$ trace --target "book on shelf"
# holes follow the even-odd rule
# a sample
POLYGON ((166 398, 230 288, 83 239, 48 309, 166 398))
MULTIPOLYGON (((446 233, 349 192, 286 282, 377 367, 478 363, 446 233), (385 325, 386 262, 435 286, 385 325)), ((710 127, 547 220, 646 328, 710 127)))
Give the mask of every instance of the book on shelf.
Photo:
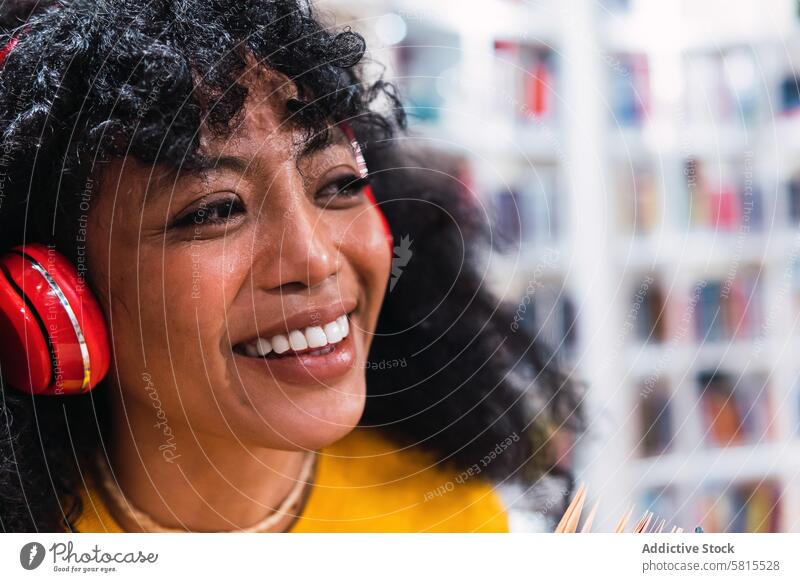
POLYGON ((705 531, 712 532, 741 533, 763 533, 780 531, 782 509, 780 484, 773 480, 765 480, 711 485, 705 487, 694 507, 694 521, 702 526, 705 531))
POLYGON ((800 78, 795 72, 790 72, 785 75, 781 81, 780 86, 780 112, 787 115, 795 115, 800 113, 800 78))
POLYGON ((695 335, 697 342, 719 342, 752 339, 758 337, 762 331, 762 322, 761 287, 759 283, 760 272, 743 269, 732 279, 705 280, 703 285, 698 284, 698 299, 694 309, 695 335))
POLYGON ((559 236, 560 214, 558 179, 558 172, 556 167, 539 164, 534 168, 524 171, 518 185, 521 194, 522 214, 522 241, 529 243, 542 243, 557 240, 559 236))
POLYGON ((715 342, 722 341, 725 336, 723 329, 721 313, 721 292, 722 284, 718 281, 709 281, 705 286, 701 287, 694 314, 696 327, 696 337, 698 341, 705 342, 715 342))
POLYGON ((494 199, 493 219, 494 233, 492 239, 497 248, 504 250, 514 249, 522 239, 522 212, 519 192, 513 189, 503 189, 495 194, 494 199))
POLYGON ((698 491, 693 485, 688 499, 682 495, 674 485, 669 485, 644 489, 640 495, 640 503, 643 508, 670 522, 691 524, 695 527, 699 526, 704 532, 715 533, 763 533, 780 532, 783 508, 781 501, 781 489, 779 483, 774 480, 723 483, 715 482, 703 484, 698 491))
POLYGON ((558 175, 556 166, 538 165, 534 168, 524 170, 513 182, 511 188, 505 188, 495 194, 495 221, 497 237, 500 247, 512 247, 518 244, 542 244, 556 241, 560 235, 558 175))
POLYGON ((687 224, 690 228, 710 230, 716 232, 741 232, 745 234, 760 231, 763 226, 764 212, 762 190, 753 180, 750 162, 729 160, 709 166, 697 158, 688 158, 684 164, 684 173, 686 184, 688 218, 687 224))
POLYGON ((697 379, 698 395, 700 399, 701 427, 705 443, 711 446, 721 447, 761 443, 772 439, 774 435, 773 424, 774 417, 769 387, 766 376, 760 373, 750 373, 738 375, 726 371, 714 370, 698 372, 697 379))
POLYGON ((636 433, 639 435, 638 446, 639 451, 642 456, 656 456, 667 452, 672 448, 674 434, 673 425, 672 395, 666 380, 658 379, 652 387, 648 381, 644 381, 639 385, 638 415, 639 429, 636 433))
POLYGON ((650 112, 650 81, 649 62, 646 55, 621 53, 609 57, 606 61, 610 77, 610 90, 611 112, 613 116, 613 121, 616 126, 638 126, 643 124, 650 112))
POLYGON ((795 172, 789 179, 786 190, 787 194, 787 213, 790 226, 795 227, 800 226, 800 172, 795 172))
POLYGON ((661 282, 649 276, 647 278, 639 282, 631 297, 629 317, 633 319, 635 338, 642 343, 661 343, 667 340, 667 300, 661 282))
POLYGON ((620 201, 619 209, 620 215, 620 226, 623 232, 638 235, 652 233, 657 229, 661 220, 662 202, 656 175, 650 167, 636 165, 632 166, 627 164, 618 166, 615 171, 616 187, 620 201))
POLYGON ((526 109, 530 114, 536 117, 542 118, 550 114, 553 107, 551 103, 552 98, 551 93, 553 91, 552 86, 554 79, 551 73, 550 66, 546 60, 541 60, 529 65, 528 73, 525 78, 524 87, 524 101, 526 109))
POLYGON ((736 192, 734 188, 731 184, 723 184, 721 187, 708 193, 710 216, 710 223, 716 227, 729 231, 734 230, 738 227, 741 222, 741 206, 736 192))
POLYGON ((497 39, 494 42, 494 86, 504 88, 511 94, 506 94, 502 91, 496 91, 497 111, 507 111, 513 108, 515 121, 522 122, 535 119, 541 121, 551 120, 555 114, 555 103, 557 76, 554 53, 548 46, 519 42, 515 40, 497 39))

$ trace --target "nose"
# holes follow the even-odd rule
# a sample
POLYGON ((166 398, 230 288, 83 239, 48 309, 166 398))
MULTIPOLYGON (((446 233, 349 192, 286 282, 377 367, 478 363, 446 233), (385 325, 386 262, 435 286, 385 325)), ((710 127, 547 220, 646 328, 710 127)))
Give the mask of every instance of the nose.
POLYGON ((307 199, 306 195, 294 195, 287 197, 287 203, 282 205, 278 215, 267 221, 261 240, 267 239, 269 243, 261 245, 263 250, 257 252, 256 261, 261 263, 266 270, 264 282, 268 282, 270 288, 278 288, 283 291, 295 291, 316 288, 335 276, 338 271, 338 246, 328 224, 317 207, 307 199))

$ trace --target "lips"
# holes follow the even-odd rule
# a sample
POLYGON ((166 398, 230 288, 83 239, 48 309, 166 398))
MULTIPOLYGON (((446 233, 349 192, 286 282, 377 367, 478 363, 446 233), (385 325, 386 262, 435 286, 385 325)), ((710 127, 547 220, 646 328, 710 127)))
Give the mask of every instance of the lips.
POLYGON ((352 301, 296 314, 275 325, 265 327, 254 336, 236 344, 233 349, 238 366, 270 376, 274 379, 294 384, 317 384, 333 380, 354 370, 358 345, 354 336, 355 330, 351 325, 356 302, 352 301))

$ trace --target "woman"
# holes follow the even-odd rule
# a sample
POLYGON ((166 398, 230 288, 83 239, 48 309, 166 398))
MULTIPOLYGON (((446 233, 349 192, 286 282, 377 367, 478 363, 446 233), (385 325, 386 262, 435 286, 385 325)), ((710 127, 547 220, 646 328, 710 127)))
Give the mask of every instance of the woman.
POLYGON ((110 337, 110 370, 100 386, 84 395, 31 395, 3 382, 0 442, 0 524, 10 531, 506 531, 508 517, 489 480, 538 476, 548 469, 547 427, 562 423, 574 408, 575 392, 528 335, 507 332, 512 318, 482 287, 479 273, 464 264, 463 231, 478 228, 464 203, 441 205, 415 170, 401 168, 392 134, 403 125, 402 111, 390 85, 363 83, 357 66, 365 52, 362 38, 352 32, 327 30, 304 2, 287 0, 77 1, 17 3, 4 16, 6 35, 0 83, 0 120, 3 138, 2 252, 40 242, 66 256, 97 298, 110 337), (361 143, 376 191, 394 233, 410 235, 394 261, 382 211, 373 204, 355 138, 361 143), (376 99, 392 104, 387 116, 372 110, 376 99))

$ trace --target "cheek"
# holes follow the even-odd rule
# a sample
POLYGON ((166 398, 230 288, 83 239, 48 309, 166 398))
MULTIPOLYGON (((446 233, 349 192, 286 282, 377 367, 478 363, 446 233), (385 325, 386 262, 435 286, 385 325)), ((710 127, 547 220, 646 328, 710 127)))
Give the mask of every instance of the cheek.
POLYGON ((114 298, 108 308, 113 324, 113 342, 120 371, 140 366, 146 360, 149 368, 166 365, 166 370, 179 369, 190 377, 197 373, 217 373, 219 346, 223 338, 227 305, 235 295, 243 265, 246 273, 249 256, 245 253, 234 253, 232 248, 213 250, 207 245, 188 243, 180 246, 142 243, 139 247, 120 244, 112 246, 107 277, 109 296, 114 298))
MULTIPOLYGON (((187 243, 170 249, 147 260, 147 269, 140 269, 141 280, 150 282, 150 301, 142 307, 149 313, 148 321, 157 328, 164 327, 170 336, 179 337, 183 339, 194 338, 193 345, 195 349, 200 342, 205 347, 212 347, 209 343, 219 343, 225 323, 229 304, 236 295, 243 273, 248 273, 250 257, 246 252, 236 253, 233 247, 217 248, 212 245, 187 243)), ((146 302, 148 298, 143 295, 142 300, 146 302)))
POLYGON ((371 206, 367 209, 360 211, 358 215, 350 224, 340 248, 342 254, 355 271, 356 275, 363 286, 370 303, 377 303, 376 309, 380 307, 387 283, 391 267, 392 255, 392 249, 389 242, 383 216, 376 206, 371 206))

